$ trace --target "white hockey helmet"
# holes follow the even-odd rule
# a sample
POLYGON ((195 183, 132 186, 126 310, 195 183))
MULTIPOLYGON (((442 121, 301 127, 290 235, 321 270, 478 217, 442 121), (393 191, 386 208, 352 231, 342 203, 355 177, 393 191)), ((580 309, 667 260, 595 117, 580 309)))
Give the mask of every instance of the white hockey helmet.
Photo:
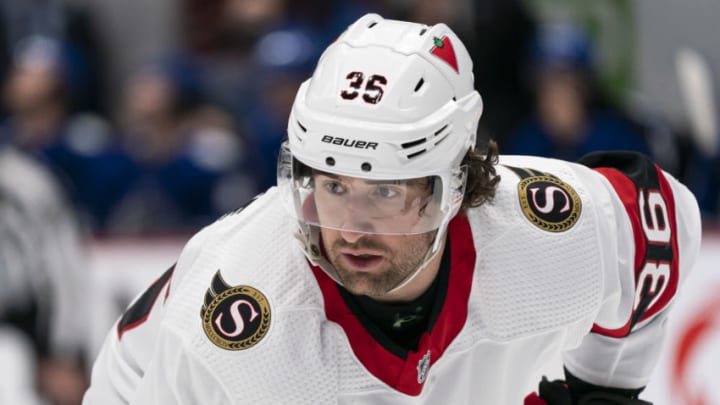
MULTIPOLYGON (((288 141, 283 145, 278 165, 278 184, 293 204, 291 210, 299 220, 306 253, 313 262, 323 262, 315 233, 317 227, 381 234, 413 234, 437 231, 436 238, 428 252, 427 261, 437 252, 448 222, 458 212, 464 195, 465 171, 460 164, 466 153, 475 146, 477 125, 482 111, 482 97, 474 90, 471 58, 462 42, 444 23, 432 26, 385 19, 375 14, 367 14, 349 27, 322 55, 312 77, 299 87, 288 122, 288 141), (408 185, 406 180, 427 178, 430 197, 418 203, 424 218, 413 225, 400 225, 391 218, 416 203, 407 196, 403 203, 378 208, 372 196, 365 201, 367 218, 377 220, 373 226, 367 227, 367 221, 346 221, 329 219, 316 211, 314 182, 297 167, 306 167, 318 172, 378 182, 408 185)), ((332 277, 335 271, 322 264, 332 277)))

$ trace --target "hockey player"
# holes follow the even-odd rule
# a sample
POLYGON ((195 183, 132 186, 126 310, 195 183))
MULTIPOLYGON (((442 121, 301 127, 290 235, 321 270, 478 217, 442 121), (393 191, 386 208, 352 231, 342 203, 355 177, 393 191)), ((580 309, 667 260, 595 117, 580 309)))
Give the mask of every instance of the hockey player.
POLYGON ((445 25, 426 26, 366 15, 347 29, 323 54, 311 79, 300 85, 288 123, 288 137, 278 161, 278 183, 242 210, 226 216, 192 238, 176 263, 135 300, 111 331, 96 362, 84 404, 598 404, 645 404, 636 397, 647 383, 660 349, 668 306, 694 262, 700 243, 700 220, 696 202, 684 186, 639 154, 609 153, 588 156, 581 164, 515 155, 499 157, 494 143, 479 151, 474 144, 483 102, 473 87, 470 56, 456 35, 445 25), (567 381, 541 382, 538 396, 534 392, 546 366, 563 352, 567 381))

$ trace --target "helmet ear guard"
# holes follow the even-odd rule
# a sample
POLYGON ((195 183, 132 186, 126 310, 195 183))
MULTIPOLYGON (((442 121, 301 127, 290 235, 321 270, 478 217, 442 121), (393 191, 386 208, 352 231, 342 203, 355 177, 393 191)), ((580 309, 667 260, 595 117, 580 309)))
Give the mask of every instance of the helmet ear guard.
MULTIPOLYGON (((435 237, 419 270, 440 250, 448 223, 460 209, 465 189, 466 171, 460 164, 466 153, 475 147, 477 125, 482 111, 482 99, 473 87, 472 64, 469 54, 457 36, 444 23, 433 26, 384 19, 376 14, 368 14, 351 25, 323 54, 312 77, 299 87, 288 122, 288 138, 278 159, 278 183, 290 211, 300 224, 299 238, 309 259, 320 266, 338 282, 335 270, 320 253, 319 242, 320 227, 386 235, 404 235, 435 232, 435 237), (328 214, 328 201, 333 201, 314 182, 313 172, 324 172, 340 177, 342 185, 362 191, 363 201, 368 201, 367 184, 403 184, 407 185, 420 178, 428 178, 432 183, 429 199, 421 202, 406 197, 405 206, 423 207, 417 222, 411 226, 399 221, 401 211, 364 202, 362 214, 374 221, 369 231, 354 228, 328 214)), ((352 206, 345 200, 339 207, 352 206)), ((416 271, 402 285, 414 278, 416 271)))

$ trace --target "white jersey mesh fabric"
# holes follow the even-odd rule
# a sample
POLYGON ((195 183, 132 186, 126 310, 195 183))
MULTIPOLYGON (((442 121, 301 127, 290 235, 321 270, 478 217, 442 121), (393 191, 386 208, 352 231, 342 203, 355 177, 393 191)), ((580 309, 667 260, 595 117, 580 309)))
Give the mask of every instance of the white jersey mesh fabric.
POLYGON ((517 187, 519 176, 501 166, 497 168, 502 180, 493 203, 481 209, 471 211, 469 217, 475 238, 478 257, 474 287, 471 298, 471 305, 476 306, 477 311, 471 311, 476 317, 473 321, 483 324, 487 335, 495 339, 504 340, 540 332, 584 319, 598 310, 602 297, 602 271, 596 232, 597 220, 594 216, 588 191, 579 186, 573 169, 565 162, 546 159, 535 161, 524 156, 522 159, 504 158, 502 164, 520 167, 531 165, 534 169, 554 175, 572 186, 582 199, 584 205, 579 219, 573 227, 564 232, 555 233, 544 231, 527 220, 520 211, 517 187))
POLYGON ((338 376, 337 364, 347 364, 347 357, 344 362, 338 362, 336 342, 344 340, 337 335, 344 333, 337 326, 326 321, 319 288, 294 237, 295 225, 286 215, 273 189, 236 218, 230 217, 223 220, 235 222, 227 229, 234 232, 222 235, 205 246, 186 282, 174 292, 178 299, 167 317, 174 329, 185 332, 190 350, 197 352, 220 382, 234 382, 225 386, 230 395, 240 403, 287 403, 304 404, 333 403, 338 391, 326 389, 338 376), (210 342, 203 332, 199 312, 211 278, 218 269, 228 285, 249 285, 261 291, 270 301, 272 319, 270 329, 265 338, 250 349, 238 351, 221 350, 210 342), (256 209, 262 215, 253 215, 256 209))

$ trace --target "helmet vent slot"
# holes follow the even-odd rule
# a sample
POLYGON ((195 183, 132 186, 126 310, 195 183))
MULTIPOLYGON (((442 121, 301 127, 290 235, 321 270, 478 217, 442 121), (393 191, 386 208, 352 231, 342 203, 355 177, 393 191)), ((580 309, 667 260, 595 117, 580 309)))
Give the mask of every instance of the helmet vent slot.
POLYGON ((420 32, 419 35, 421 36, 425 34, 427 30, 427 27, 423 27, 420 32))
POLYGON ((426 152, 427 150, 428 149, 423 149, 412 153, 407 156, 408 159, 411 159, 420 155, 426 152))
POLYGON ((401 147, 404 149, 408 149, 426 142, 426 140, 425 138, 422 138, 409 142, 401 144, 401 147))
POLYGON ((374 26, 378 24, 376 23, 378 22, 374 21, 370 23, 367 28, 369 29, 374 27, 374 26))
POLYGON ((307 133, 307 129, 298 121, 296 121, 297 124, 301 130, 305 133, 307 133))
POLYGON ((421 77, 417 83, 414 89, 414 92, 418 92, 424 83, 424 78, 421 77))
POLYGON ((447 130, 448 124, 447 124, 445 125, 436 131, 435 131, 434 135, 437 136, 442 133, 446 128, 447 130))
POLYGON ((449 129, 449 124, 446 124, 441 128, 434 133, 435 137, 434 143, 434 147, 438 145, 448 137, 451 131, 449 129))
POLYGON ((444 134, 435 141, 434 144, 436 146, 438 145, 448 137, 448 134, 444 134))

